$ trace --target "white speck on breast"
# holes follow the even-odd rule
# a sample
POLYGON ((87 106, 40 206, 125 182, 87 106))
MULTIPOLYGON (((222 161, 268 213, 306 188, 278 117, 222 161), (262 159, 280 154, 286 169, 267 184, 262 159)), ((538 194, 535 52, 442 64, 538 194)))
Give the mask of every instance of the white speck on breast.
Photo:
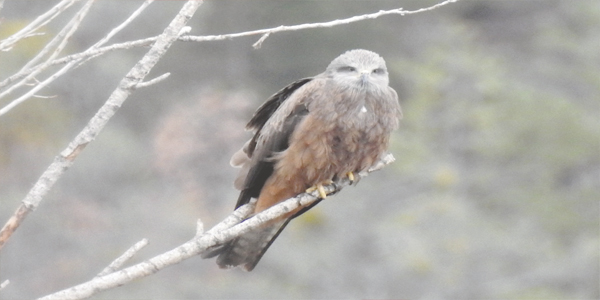
POLYGON ((360 111, 362 113, 366 113, 367 112, 367 108, 364 106, 363 105, 360 111))

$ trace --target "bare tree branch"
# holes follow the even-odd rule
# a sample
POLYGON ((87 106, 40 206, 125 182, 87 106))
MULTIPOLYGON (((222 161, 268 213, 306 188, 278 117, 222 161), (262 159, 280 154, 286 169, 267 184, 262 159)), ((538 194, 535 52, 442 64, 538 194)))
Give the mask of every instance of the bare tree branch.
MULTIPOLYGON (((459 0, 447 0, 431 6, 416 10, 410 11, 400 8, 391 10, 381 11, 374 13, 337 20, 319 23, 312 23, 289 26, 281 26, 273 28, 263 29, 230 34, 201 36, 183 36, 183 32, 179 39, 181 41, 190 41, 199 42, 223 40, 232 39, 240 37, 256 35, 261 35, 258 41, 252 46, 259 49, 262 44, 271 34, 288 31, 294 31, 313 28, 322 28, 338 26, 365 20, 374 19, 378 18, 382 16, 394 14, 403 16, 433 10, 440 7, 459 0)), ((71 64, 74 60, 79 64, 93 58, 116 50, 151 45, 158 37, 150 37, 145 39, 115 44, 100 48, 92 48, 80 53, 71 55, 49 62, 49 65, 55 65, 67 63, 71 64)), ((33 72, 38 66, 22 71, 0 82, 0 88, 7 86, 33 72)), ((7 111, 4 107, 0 112, 0 116, 7 111)), ((7 93, 3 92, 0 96, 1 99, 7 93)), ((61 76, 64 72, 57 74, 61 76)))
POLYGON ((178 37, 181 30, 202 3, 202 1, 189 0, 184 6, 147 53, 129 72, 121 81, 109 98, 87 125, 63 151, 55 158, 53 162, 41 176, 27 195, 20 206, 0 232, 0 249, 29 213, 37 208, 43 198, 62 175, 73 163, 75 159, 88 143, 92 142, 123 103, 136 88, 178 37))
MULTIPOLYGON (((244 36, 261 35, 253 47, 258 48, 273 33, 306 29, 332 27, 393 14, 402 16, 432 10, 457 0, 447 0, 432 6, 413 11, 407 11, 402 8, 327 22, 286 26, 222 35, 200 36, 182 36, 190 31, 185 25, 203 1, 191 0, 187 2, 161 35, 144 39, 102 47, 108 40, 126 26, 154 0, 146 0, 142 6, 120 25, 109 32, 107 36, 85 51, 58 59, 55 58, 79 23, 74 23, 62 38, 58 46, 46 61, 33 66, 35 62, 29 64, 16 74, 0 82, 0 88, 7 87, 1 95, 7 95, 19 86, 35 80, 35 76, 48 67, 61 64, 68 64, 45 80, 36 83, 35 87, 0 110, 0 115, 8 111, 69 70, 91 59, 114 50, 151 45, 151 50, 128 72, 108 99, 86 126, 54 160, 38 180, 0 232, 0 251, 12 234, 24 220, 30 212, 36 209, 49 191, 71 165, 88 143, 92 142, 128 97, 136 89, 160 82, 169 76, 169 72, 144 83, 144 79, 158 61, 176 40, 198 42, 231 39, 244 36)), ((254 202, 242 206, 213 228, 205 232, 199 220, 196 237, 176 248, 128 268, 116 271, 142 247, 143 241, 135 245, 114 261, 95 278, 87 282, 42 298, 45 299, 79 299, 90 296, 99 291, 105 290, 151 274, 224 243, 296 208, 309 205, 317 199, 317 191, 312 194, 303 194, 285 201, 250 218, 247 217, 253 210, 254 202)), ((13 36, 0 42, 0 51, 8 51, 17 42, 36 33, 40 27, 49 22, 68 7, 78 0, 62 0, 59 4, 13 36)), ((324 186, 326 193, 337 192, 350 183, 346 178, 334 185, 324 186)), ((390 154, 368 172, 377 170, 392 162, 394 157, 390 154)), ((83 8, 77 15, 83 17, 85 14, 83 8)), ((0 285, 0 289, 9 282, 5 281, 0 285)), ((91 5, 91 0, 85 5, 91 5)))
MULTIPOLYGON (((59 76, 52 76, 48 79, 39 83, 35 76, 39 74, 49 66, 48 62, 54 59, 64 48, 69 39, 74 33, 80 24, 94 2, 94 0, 89 0, 76 15, 61 31, 57 36, 53 39, 31 60, 21 70, 27 70, 32 65, 41 59, 57 44, 58 44, 45 63, 43 63, 26 77, 2 93, 0 93, 0 98, 4 97, 22 86, 32 82, 37 82, 31 90, 20 97, 14 100, 0 110, 0 116, 4 114, 14 107, 35 95, 35 93, 59 76)), ((64 72, 66 72, 67 67, 63 67, 64 72)))
MULTIPOLYGON (((49 63, 50 66, 68 63, 75 61, 80 61, 83 59, 89 60, 90 59, 115 50, 129 49, 142 46, 147 47, 152 45, 156 41, 158 37, 152 37, 134 41, 115 44, 101 48, 89 49, 80 53, 67 56, 53 61, 49 63)), ((37 66, 13 75, 0 82, 0 89, 10 85, 14 82, 23 78, 30 74, 41 65, 37 66)))
POLYGON ((146 0, 140 7, 129 16, 126 20, 116 27, 111 30, 107 35, 91 47, 89 48, 92 49, 96 49, 101 46, 103 45, 115 35, 123 29, 128 25, 144 11, 154 0, 146 0))
POLYGON ((0 284, 0 290, 4 289, 5 287, 9 285, 10 281, 11 280, 6 280, 1 283, 0 284))
MULTIPOLYGON (((107 42, 115 35, 123 29, 128 25, 144 11, 154 0, 145 0, 143 4, 135 11, 122 23, 113 29, 103 38, 87 50, 99 49, 98 48, 103 45, 107 42)), ((91 59, 96 56, 91 56, 84 59, 79 59, 76 68, 91 59)))
MULTIPOLYGON (((80 299, 88 297, 98 292, 122 285, 134 280, 153 274, 167 267, 181 262, 211 249, 265 224, 289 212, 301 207, 306 207, 319 199, 317 190, 311 193, 304 193, 275 205, 248 219, 245 219, 252 210, 253 204, 248 204, 241 207, 206 233, 199 235, 187 242, 173 249, 149 259, 143 262, 113 273, 103 276, 94 278, 89 281, 67 289, 39 298, 44 300, 57 299, 80 299)), ((394 158, 392 154, 388 154, 368 171, 359 173, 362 178, 370 173, 378 170, 393 162, 394 158)), ((351 184, 350 180, 345 178, 334 184, 324 186, 326 193, 330 194, 338 192, 343 188, 351 184)))
POLYGON ((0 231, 0 251, 2 247, 19 226, 31 210, 25 205, 21 204, 5 224, 0 231))
POLYGON ((80 0, 63 0, 45 13, 39 16, 32 22, 16 33, 0 42, 0 51, 8 51, 19 41, 35 34, 34 32, 51 21, 73 4, 80 0))
POLYGON ((48 57, 47 61, 51 61, 62 52, 68 41, 79 27, 94 2, 93 0, 88 0, 79 11, 57 35, 49 42, 46 45, 36 56, 23 66, 23 69, 27 69, 32 66, 38 63, 44 56, 55 48, 51 55, 48 57))
POLYGON ((258 35, 263 35, 253 46, 255 48, 260 48, 265 39, 272 34, 281 32, 301 30, 315 28, 325 28, 348 24, 360 21, 378 18, 385 15, 397 14, 402 16, 410 14, 415 14, 436 9, 449 3, 455 2, 459 0, 447 0, 431 6, 412 11, 408 11, 401 8, 390 10, 382 10, 376 13, 367 14, 353 17, 326 22, 305 24, 289 26, 280 26, 273 28, 257 30, 231 34, 204 36, 184 36, 179 39, 182 41, 193 41, 198 42, 231 39, 239 37, 258 35))
POLYGON ((170 73, 166 73, 164 74, 159 76, 155 78, 148 81, 139 83, 137 86, 137 88, 141 88, 156 84, 164 80, 170 76, 170 73))
POLYGON ((148 239, 143 239, 135 244, 127 250, 124 254, 120 256, 112 262, 95 277, 105 276, 118 270, 129 260, 143 248, 148 245, 148 239))
MULTIPOLYGON (((43 71, 49 66, 49 62, 55 58, 59 54, 78 27, 94 2, 93 0, 89 0, 58 34, 33 58, 18 72, 29 69, 30 66, 36 63, 56 46, 53 53, 48 58, 45 63, 43 63, 27 76, 0 94, 0 98, 5 97, 17 89, 32 82, 36 82, 35 77, 43 71)), ((4 114, 13 107, 29 98, 45 85, 37 83, 34 88, 23 96, 14 100, 7 106, 0 110, 0 115, 4 114)))
MULTIPOLYGON (((73 68, 92 58, 92 57, 82 58, 71 61, 65 66, 42 82, 38 82, 31 90, 20 97, 14 100, 0 110, 0 116, 6 113, 16 106, 32 97, 37 92, 73 68)), ((32 68, 30 67, 39 55, 22 68, 16 75, 29 73, 26 78, 15 84, 0 94, 0 99, 19 87, 34 79, 35 76, 52 65, 51 61, 64 45, 58 47, 54 54, 47 61, 32 68), (30 70, 32 72, 26 72, 30 70)), ((102 39, 87 50, 92 50, 96 49, 107 42, 111 38, 130 23, 150 4, 155 0, 147 0, 122 23, 113 29, 102 39)), ((79 13, 72 21, 73 25, 67 25, 63 31, 68 28, 74 28, 68 31, 72 34, 82 20, 85 14, 93 2, 93 0, 89 0, 81 11, 85 13, 79 13)), ((46 46, 40 54, 50 47, 46 46)), ((62 35, 60 33, 57 38, 62 35)))

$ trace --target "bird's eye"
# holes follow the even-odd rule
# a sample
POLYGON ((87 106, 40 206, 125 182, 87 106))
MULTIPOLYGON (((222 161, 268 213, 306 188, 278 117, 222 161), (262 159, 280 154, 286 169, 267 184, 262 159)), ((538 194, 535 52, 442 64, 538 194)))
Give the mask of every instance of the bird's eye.
POLYGON ((355 72, 356 70, 357 69, 351 66, 343 66, 338 69, 339 72, 355 72))
POLYGON ((385 72, 386 71, 382 68, 376 68, 378 69, 374 69, 372 72, 372 73, 380 75, 380 74, 384 74, 385 72))

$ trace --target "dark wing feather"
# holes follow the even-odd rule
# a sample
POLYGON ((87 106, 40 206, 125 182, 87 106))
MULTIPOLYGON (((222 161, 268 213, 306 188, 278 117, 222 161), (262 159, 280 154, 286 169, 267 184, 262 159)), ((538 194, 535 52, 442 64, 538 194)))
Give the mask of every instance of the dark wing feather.
MULTIPOLYGON (((270 154, 282 151, 288 148, 288 144, 289 138, 296 126, 308 112, 307 107, 303 104, 299 104, 284 121, 283 130, 279 131, 272 135, 266 140, 267 142, 256 155, 250 163, 254 163, 247 175, 236 205, 236 209, 245 204, 252 198, 257 198, 266 181, 273 172, 274 161, 269 159, 270 154)), ((261 235, 268 235, 267 243, 264 247, 260 247, 261 251, 253 262, 246 265, 245 269, 251 271, 275 239, 291 220, 316 205, 321 200, 318 200, 308 207, 303 209, 281 224, 271 228, 266 228, 256 233, 254 239, 259 240, 263 238, 261 235)), ((211 258, 218 255, 223 257, 218 265, 227 266, 231 266, 240 264, 247 258, 234 254, 234 246, 239 238, 202 254, 202 258, 211 258)), ((257 139, 261 131, 258 131, 253 139, 257 139)), ((287 90, 290 94, 294 91, 287 90)), ((281 104, 282 100, 277 106, 281 104)), ((287 95, 284 100, 289 96, 287 95)))
POLYGON ((248 124, 246 128, 257 130, 254 136, 248 146, 247 154, 251 157, 251 166, 246 177, 245 181, 236 204, 236 208, 249 202, 251 198, 257 198, 267 179, 272 175, 274 166, 274 161, 269 159, 273 154, 283 151, 288 148, 288 141, 296 126, 304 117, 309 112, 304 104, 299 104, 285 120, 282 130, 271 134, 271 136, 264 138, 264 145, 261 146, 260 153, 254 153, 258 141, 262 134, 262 128, 268 120, 273 114, 290 95, 303 85, 312 80, 312 78, 306 78, 295 82, 287 86, 275 94, 260 107, 248 124))
POLYGON ((247 148, 247 156, 252 157, 256 144, 257 140, 260 135, 262 128, 272 115, 289 96, 299 88, 314 79, 311 77, 298 80, 288 85, 273 95, 262 104, 256 111, 251 119, 245 127, 248 130, 255 130, 255 134, 251 140, 247 148))
MULTIPOLYGON (((275 161, 273 155, 289 148, 289 139, 299 123, 309 112, 304 102, 290 103, 285 102, 301 87, 314 78, 305 78, 290 84, 269 98, 256 112, 245 128, 255 131, 255 136, 245 145, 243 150, 250 160, 245 162, 243 168, 249 167, 243 178, 240 195, 236 204, 236 208, 249 202, 250 198, 258 198, 262 189, 269 177, 273 174, 275 161), (279 118, 273 121, 278 126, 276 131, 271 127, 265 127, 271 118, 279 118), (276 113, 281 107, 284 102, 286 107, 280 112, 276 113)), ((221 267, 228 267, 241 265, 248 271, 253 269, 269 247, 292 218, 290 218, 269 226, 252 231, 202 255, 203 259, 219 255, 217 262, 221 267)))
POLYGON ((273 95, 258 108, 251 119, 246 126, 246 129, 250 130, 254 129, 258 131, 263 127, 266 122, 271 116, 288 97, 295 91, 303 85, 314 79, 311 77, 298 80, 288 85, 273 95))
POLYGON ((322 199, 318 199, 307 207, 303 208, 285 221, 277 230, 272 237, 268 239, 268 243, 263 247, 261 249, 259 253, 252 259, 250 263, 247 263, 244 267, 247 271, 251 271, 256 265, 260 260, 274 241, 285 228, 289 223, 290 221, 306 212, 322 201, 322 199))
POLYGON ((309 206, 304 208, 289 218, 280 223, 277 223, 267 227, 258 229, 248 233, 230 242, 226 246, 202 255, 203 258, 209 258, 220 254, 217 263, 223 268, 227 268, 234 266, 242 265, 246 271, 252 271, 274 241, 285 228, 291 220, 302 214, 319 203, 323 199, 319 199, 309 206), (248 245, 257 243, 258 247, 249 248, 248 245), (259 252, 247 252, 249 249, 257 249, 259 252), (245 240, 241 243, 237 242, 241 239, 245 240))

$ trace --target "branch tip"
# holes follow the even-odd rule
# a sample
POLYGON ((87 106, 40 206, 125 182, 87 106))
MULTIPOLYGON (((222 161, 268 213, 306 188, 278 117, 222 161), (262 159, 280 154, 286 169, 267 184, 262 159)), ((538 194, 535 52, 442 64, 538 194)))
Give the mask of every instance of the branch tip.
POLYGON ((160 82, 164 80, 170 76, 170 72, 169 74, 168 72, 164 74, 148 81, 137 83, 139 84, 135 85, 135 88, 142 88, 150 86, 160 82))
POLYGON ((186 26, 182 28, 178 34, 180 36, 182 36, 187 34, 192 31, 190 30, 193 29, 189 26, 186 26))
POLYGON ((254 49, 258 49, 261 48, 263 42, 270 36, 271 32, 270 32, 263 34, 259 40, 252 45, 254 49))
POLYGON ((145 238, 135 244, 127 250, 120 256, 112 262, 95 277, 105 276, 114 272, 118 270, 129 260, 138 252, 143 248, 148 245, 148 239, 145 238))
POLYGON ((196 236, 202 235, 204 232, 204 225, 200 218, 197 220, 196 229, 196 236))
POLYGON ((4 288, 10 284, 10 280, 6 279, 8 280, 6 280, 1 283, 0 284, 0 290, 4 289, 4 288))

